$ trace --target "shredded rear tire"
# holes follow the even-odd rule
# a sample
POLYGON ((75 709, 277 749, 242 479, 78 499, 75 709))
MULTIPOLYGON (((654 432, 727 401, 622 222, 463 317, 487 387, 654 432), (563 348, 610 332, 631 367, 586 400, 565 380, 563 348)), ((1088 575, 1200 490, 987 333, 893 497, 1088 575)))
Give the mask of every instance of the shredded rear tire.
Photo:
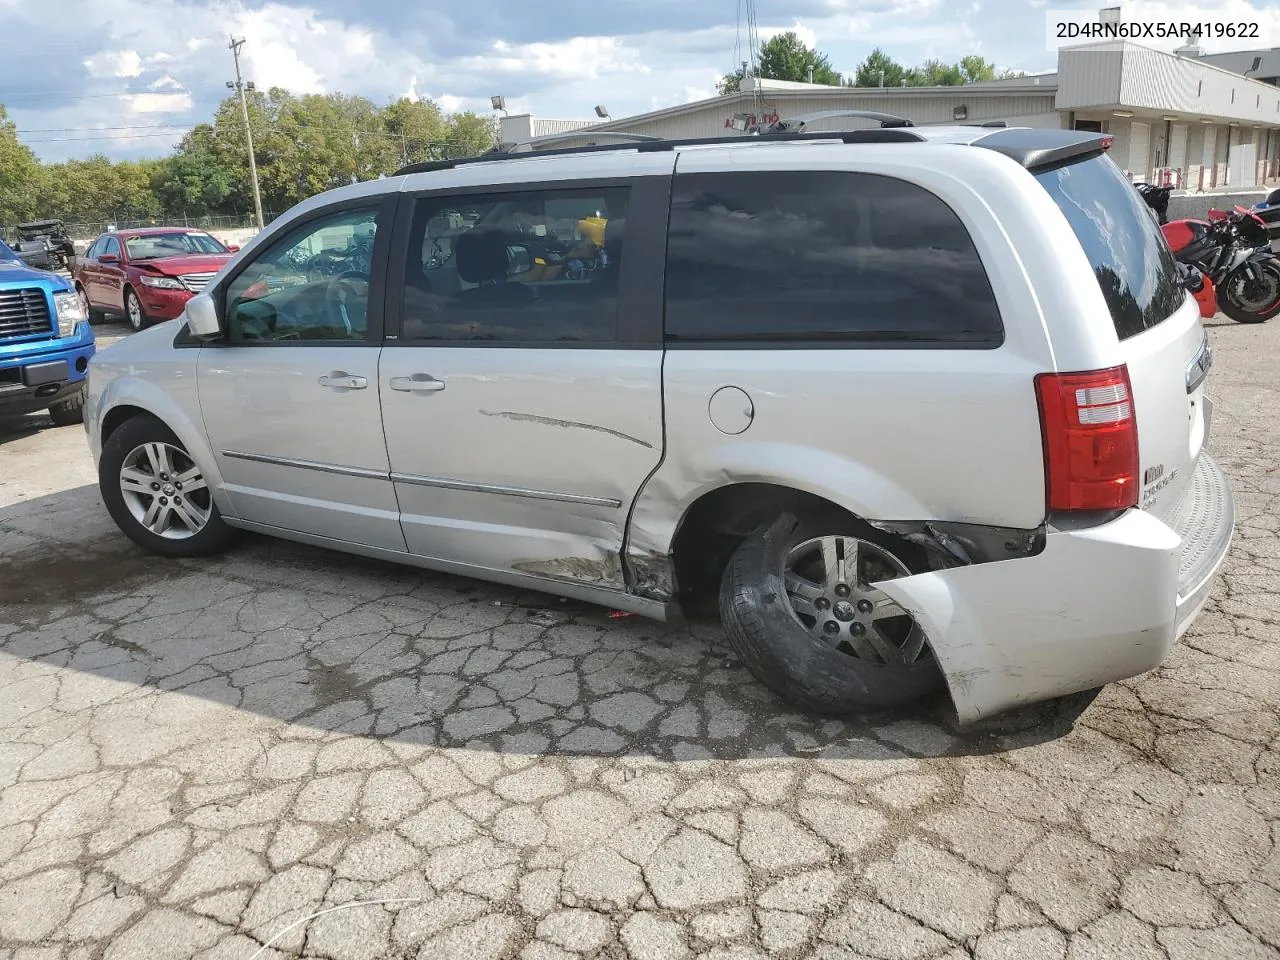
POLYGON ((815 637, 794 612, 787 590, 785 567, 791 550, 806 541, 838 532, 878 546, 886 552, 893 550, 902 561, 909 548, 893 544, 871 529, 835 530, 835 526, 848 527, 850 523, 831 519, 815 523, 786 514, 745 538, 731 557, 723 575, 720 593, 721 620, 731 645, 754 676, 786 702, 815 713, 838 714, 902 705, 940 688, 944 679, 928 648, 913 663, 883 663, 856 656, 815 637))

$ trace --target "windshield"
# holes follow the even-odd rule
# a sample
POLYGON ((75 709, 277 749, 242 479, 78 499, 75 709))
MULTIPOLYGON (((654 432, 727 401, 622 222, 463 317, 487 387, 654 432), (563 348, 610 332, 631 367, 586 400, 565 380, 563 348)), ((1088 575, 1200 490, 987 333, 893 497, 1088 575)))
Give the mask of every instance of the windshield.
POLYGON ((1179 282, 1177 265, 1160 230, 1142 198, 1108 156, 1101 155, 1036 174, 1038 180, 1065 215, 1090 262, 1110 310, 1118 337, 1123 340, 1154 327, 1171 315, 1184 303, 1185 291, 1179 282))
POLYGON ((17 260, 18 258, 15 252, 2 240, 0 240, 0 261, 9 260, 17 260))
POLYGON ((199 232, 146 235, 126 238, 125 243, 129 260, 149 260, 169 257, 208 254, 224 254, 229 253, 225 246, 209 234, 199 232))

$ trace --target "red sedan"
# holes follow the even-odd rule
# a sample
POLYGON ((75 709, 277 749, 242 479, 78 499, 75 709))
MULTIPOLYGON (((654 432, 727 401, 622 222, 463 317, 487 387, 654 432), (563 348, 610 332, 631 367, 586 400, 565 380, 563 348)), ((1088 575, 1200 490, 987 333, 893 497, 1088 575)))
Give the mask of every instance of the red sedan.
POLYGON ((77 292, 91 322, 108 313, 124 315, 134 330, 140 330, 152 323, 177 317, 191 296, 200 291, 239 248, 225 245, 207 233, 183 228, 149 228, 108 233, 99 237, 77 261, 73 274, 77 292))

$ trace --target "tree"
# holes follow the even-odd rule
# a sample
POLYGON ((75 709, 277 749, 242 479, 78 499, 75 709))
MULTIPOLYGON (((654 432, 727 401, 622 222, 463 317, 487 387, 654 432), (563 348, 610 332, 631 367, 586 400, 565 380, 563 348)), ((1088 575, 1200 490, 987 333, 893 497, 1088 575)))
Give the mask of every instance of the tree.
POLYGON ((853 79, 850 85, 856 87, 900 87, 906 75, 906 69, 886 54, 881 48, 877 47, 858 66, 853 79))
MULTIPOLYGON (((793 30, 775 36, 761 46, 759 60, 758 75, 763 78, 796 82, 809 82, 812 69, 812 82, 830 86, 840 86, 840 77, 832 67, 828 56, 808 47, 793 30)), ((722 95, 735 92, 739 89, 744 74, 741 69, 734 73, 726 75, 717 86, 722 95)))
MULTIPOLYGON (((0 105, 0 227, 33 217, 56 216, 70 223, 97 223, 248 213, 253 207, 243 115, 238 94, 221 101, 210 122, 196 125, 166 158, 151 160, 113 162, 101 155, 54 164, 41 164, 32 152, 18 141, 16 128, 0 105)), ((447 115, 432 101, 401 99, 382 107, 365 98, 337 93, 297 96, 281 88, 248 92, 246 98, 264 208, 279 212, 319 192, 394 172, 407 161, 460 157, 484 153, 497 141, 495 121, 469 112, 447 115)))
POLYGON ((7 226, 33 217, 36 186, 41 173, 40 166, 35 154, 18 140, 16 126, 8 117, 5 107, 0 103, 0 226, 7 226))
POLYGON ((958 65, 965 83, 971 83, 992 80, 996 78, 996 69, 994 64, 977 55, 969 55, 962 58, 958 65))
POLYGON ((925 61, 920 65, 909 70, 906 77, 908 86, 955 86, 963 84, 966 80, 959 64, 953 64, 949 65, 937 59, 930 59, 925 61))
POLYGON ((233 192, 238 171, 224 151, 218 150, 214 128, 209 124, 199 124, 185 136, 176 153, 160 163, 153 177, 152 186, 164 210, 188 216, 198 217, 234 212, 227 204, 233 192))
POLYGON ((497 143, 498 133, 494 121, 490 118, 479 116, 471 112, 461 112, 450 117, 447 127, 443 155, 447 157, 470 156, 486 152, 497 143))
POLYGON ((875 48, 858 67, 851 85, 857 87, 879 87, 882 73, 884 87, 909 86, 951 86, 1027 75, 1019 71, 1007 70, 998 73, 994 64, 979 55, 967 55, 954 64, 949 64, 937 59, 930 59, 915 67, 906 68, 891 58, 879 48, 875 48))

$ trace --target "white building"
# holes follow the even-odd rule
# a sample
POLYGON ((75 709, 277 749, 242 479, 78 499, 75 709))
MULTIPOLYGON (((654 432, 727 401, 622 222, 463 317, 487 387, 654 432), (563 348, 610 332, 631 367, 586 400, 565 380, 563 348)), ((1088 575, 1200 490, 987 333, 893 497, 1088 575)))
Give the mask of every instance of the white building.
MULTIPOLYGON (((582 130, 582 136, 563 145, 588 144, 597 132, 625 132, 669 138, 690 138, 732 135, 734 115, 746 114, 761 122, 827 110, 869 110, 901 116, 919 125, 1003 121, 1010 125, 1095 130, 1113 135, 1112 157, 1130 176, 1193 190, 1228 186, 1248 189, 1280 176, 1280 87, 1235 72, 1235 66, 1251 67, 1253 58, 1236 55, 1203 56, 1193 47, 1170 54, 1126 42, 1108 42, 1061 48, 1056 73, 948 87, 852 88, 803 84, 747 78, 740 92, 607 122, 539 120, 529 116, 502 118, 502 135, 505 142, 582 130)), ((827 121, 825 129, 865 125, 865 121, 827 121)))

